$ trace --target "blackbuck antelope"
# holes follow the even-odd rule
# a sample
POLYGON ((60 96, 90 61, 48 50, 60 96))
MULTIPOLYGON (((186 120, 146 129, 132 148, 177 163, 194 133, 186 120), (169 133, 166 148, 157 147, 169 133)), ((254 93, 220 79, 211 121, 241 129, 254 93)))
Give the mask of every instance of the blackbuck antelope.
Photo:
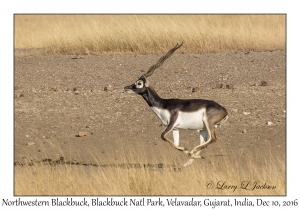
POLYGON ((163 64, 165 60, 169 58, 177 49, 181 47, 183 43, 172 48, 166 55, 165 55, 160 58, 156 64, 150 67, 147 73, 142 75, 134 84, 125 87, 124 89, 126 93, 133 93, 141 95, 153 111, 159 118, 166 127, 161 136, 162 139, 170 144, 175 148, 191 156, 191 158, 184 166, 191 164, 195 158, 201 158, 200 153, 203 148, 216 140, 215 130, 222 122, 226 121, 228 117, 226 109, 214 101, 199 99, 164 99, 160 97, 152 87, 151 87, 147 78, 153 74, 155 70, 163 64), (179 129, 198 130, 200 133, 200 145, 196 146, 190 151, 184 147, 179 147, 179 129), (165 137, 171 130, 173 133, 173 137, 174 143, 165 137))

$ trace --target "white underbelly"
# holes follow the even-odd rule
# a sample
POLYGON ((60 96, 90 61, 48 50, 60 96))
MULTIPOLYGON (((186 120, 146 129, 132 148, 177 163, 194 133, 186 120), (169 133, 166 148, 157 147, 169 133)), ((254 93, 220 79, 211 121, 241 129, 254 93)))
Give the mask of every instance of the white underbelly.
POLYGON ((205 111, 204 109, 196 112, 179 112, 179 114, 178 119, 177 119, 175 128, 180 129, 200 130, 201 130, 205 127, 204 122, 204 111, 205 111))
MULTIPOLYGON (((176 120, 174 129, 180 129, 197 130, 201 130, 205 127, 204 122, 204 115, 205 109, 203 109, 196 112, 179 112, 178 117, 176 120)), ((169 124, 171 115, 169 111, 164 109, 160 109, 155 107, 151 107, 151 108, 153 111, 160 119, 165 126, 169 124)))

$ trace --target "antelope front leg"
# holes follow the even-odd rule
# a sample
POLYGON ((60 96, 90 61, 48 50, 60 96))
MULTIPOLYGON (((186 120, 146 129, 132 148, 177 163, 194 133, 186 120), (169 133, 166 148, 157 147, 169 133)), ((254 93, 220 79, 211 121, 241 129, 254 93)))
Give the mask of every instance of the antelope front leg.
POLYGON ((175 148, 187 154, 189 153, 188 149, 187 149, 184 147, 179 147, 179 132, 176 128, 174 131, 175 124, 176 126, 176 121, 178 117, 178 113, 173 113, 173 115, 171 116, 169 124, 168 124, 163 132, 162 131, 161 138, 166 141, 170 144, 175 148), (173 130, 173 132, 174 143, 165 137, 165 135, 171 131, 173 130))
MULTIPOLYGON (((179 138, 179 134, 175 131, 175 134, 174 143, 165 137, 165 135, 169 133, 172 130, 173 126, 169 124, 166 128, 161 135, 161 138, 165 141, 166 141, 170 144, 175 148, 178 150, 179 150, 187 154, 189 153, 188 149, 184 147, 179 147, 179 140, 178 138, 178 142, 176 138, 177 138, 177 133, 179 138)), ((174 133, 173 134, 174 136, 174 133)))

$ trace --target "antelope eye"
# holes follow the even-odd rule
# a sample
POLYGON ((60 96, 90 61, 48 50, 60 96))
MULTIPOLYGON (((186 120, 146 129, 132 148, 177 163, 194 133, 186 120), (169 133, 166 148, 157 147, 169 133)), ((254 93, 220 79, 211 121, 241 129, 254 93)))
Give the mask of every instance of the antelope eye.
POLYGON ((135 83, 135 84, 137 88, 142 88, 143 86, 143 81, 140 80, 135 83))

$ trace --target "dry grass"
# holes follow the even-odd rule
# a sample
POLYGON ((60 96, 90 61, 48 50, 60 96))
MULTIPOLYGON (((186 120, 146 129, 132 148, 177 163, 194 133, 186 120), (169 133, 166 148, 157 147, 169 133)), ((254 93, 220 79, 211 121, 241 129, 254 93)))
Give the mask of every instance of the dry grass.
MULTIPOLYGON (((111 167, 85 166, 66 164, 49 165, 45 164, 39 164, 20 166, 15 166, 15 195, 285 195, 286 191, 285 170, 285 162, 272 157, 271 153, 259 164, 253 160, 249 154, 247 164, 243 165, 240 161, 240 157, 230 158, 228 156, 218 157, 218 161, 198 160, 188 167, 178 170, 182 165, 174 165, 168 166, 169 156, 161 161, 163 168, 151 167, 130 168, 124 167, 111 167), (251 190, 241 189, 241 186, 244 181, 244 186, 249 182, 247 189, 252 189, 256 181, 260 186, 265 184, 277 187, 274 189, 259 189, 251 190), (231 186, 238 186, 234 191, 231 186)), ((148 158, 141 152, 130 156, 122 155, 124 163, 140 163, 140 165, 155 162, 148 158)), ((182 159, 176 157, 174 163, 182 163, 182 159)), ((101 156, 95 156, 95 161, 103 159, 101 156)))
POLYGON ((184 52, 192 53, 207 52, 241 51, 258 50, 285 50, 286 28, 286 15, 15 15, 15 48, 42 48, 42 54, 92 54, 115 53, 164 53, 178 42, 184 41, 184 52))

